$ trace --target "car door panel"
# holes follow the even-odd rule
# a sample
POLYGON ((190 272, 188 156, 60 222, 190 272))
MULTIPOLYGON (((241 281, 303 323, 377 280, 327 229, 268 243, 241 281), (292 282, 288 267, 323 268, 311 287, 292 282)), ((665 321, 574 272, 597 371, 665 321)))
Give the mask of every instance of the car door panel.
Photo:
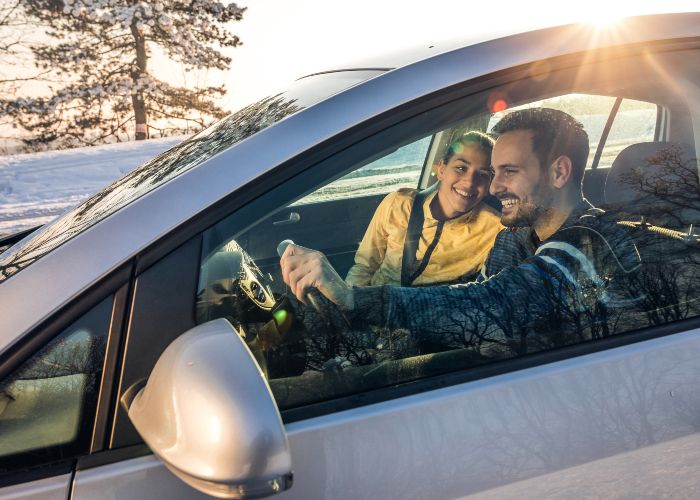
POLYGON ((666 464, 696 464, 697 420, 700 411, 700 368, 696 362, 700 349, 699 330, 520 371, 462 385, 288 425, 295 475, 295 486, 279 498, 454 498, 473 494, 490 496, 489 490, 512 484, 506 491, 518 497, 543 498, 536 490, 517 489, 517 482, 530 478, 528 484, 540 484, 543 476, 561 487, 544 491, 569 498, 591 493, 587 485, 594 484, 601 497, 619 494, 621 483, 625 492, 663 496, 666 491, 682 491, 678 485, 697 485, 695 467, 681 466, 669 472, 650 461, 655 449, 673 451, 666 464), (607 466, 616 466, 617 482, 603 482, 615 475, 607 466), (639 470, 650 470, 650 480, 640 479, 639 470))
POLYGON ((72 473, 65 474, 37 480, 0 488, 0 498, 7 500, 15 499, 30 500, 66 500, 70 494, 71 479, 72 473))
MULTIPOLYGON (((279 499, 346 498, 454 498, 471 495, 497 498, 503 495, 533 498, 548 496, 613 495, 622 491, 657 496, 697 485, 695 465, 698 456, 700 401, 700 329, 420 394, 324 416, 287 424, 295 476, 293 488, 281 494, 279 499)), ((76 472, 74 499, 99 498, 107 488, 118 498, 204 498, 173 475, 153 456, 76 472)))
POLYGON ((121 499, 171 499, 194 500, 209 499, 213 498, 192 488, 183 482, 173 474, 155 456, 150 455, 84 470, 77 470, 74 478, 72 500, 89 499, 101 500, 105 498, 105 492, 110 491, 110 498, 121 499))

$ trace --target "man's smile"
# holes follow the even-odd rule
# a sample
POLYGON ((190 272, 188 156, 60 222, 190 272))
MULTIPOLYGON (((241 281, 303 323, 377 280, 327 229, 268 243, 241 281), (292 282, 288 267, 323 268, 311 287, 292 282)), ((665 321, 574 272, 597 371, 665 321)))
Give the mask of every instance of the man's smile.
POLYGON ((509 198, 498 198, 501 202, 503 208, 505 209, 513 207, 519 203, 519 199, 517 198, 507 197, 509 198))

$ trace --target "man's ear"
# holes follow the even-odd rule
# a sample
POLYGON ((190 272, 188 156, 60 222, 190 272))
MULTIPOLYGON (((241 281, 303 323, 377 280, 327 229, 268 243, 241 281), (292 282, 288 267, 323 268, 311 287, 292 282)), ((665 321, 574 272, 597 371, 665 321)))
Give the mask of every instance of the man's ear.
POLYGON ((572 172, 572 165, 571 160, 568 156, 562 155, 555 159, 550 166, 550 178, 552 186, 560 189, 567 185, 571 178, 572 172))
POLYGON ((439 163, 434 165, 433 169, 437 176, 438 180, 442 181, 444 177, 445 167, 446 169, 446 163, 442 159, 439 163))

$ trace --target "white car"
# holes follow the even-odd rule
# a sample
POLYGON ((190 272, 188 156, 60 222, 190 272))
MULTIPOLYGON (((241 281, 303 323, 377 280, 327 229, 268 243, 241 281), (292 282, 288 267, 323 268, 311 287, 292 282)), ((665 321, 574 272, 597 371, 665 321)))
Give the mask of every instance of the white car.
MULTIPOLYGON (((250 497, 309 498, 602 497, 698 497, 700 493, 700 318, 696 282, 700 190, 696 152, 700 144, 700 13, 631 17, 610 28, 574 24, 520 34, 473 45, 440 44, 300 78, 285 92, 246 107, 145 164, 52 223, 26 237, 0 255, 0 497, 53 499, 250 497), (665 306, 647 311, 649 327, 504 359, 485 359, 467 348, 366 364, 356 362, 324 343, 324 357, 311 357, 304 330, 282 330, 290 311, 281 307, 288 292, 279 275, 278 243, 286 239, 323 252, 342 276, 347 271, 371 217, 382 197, 400 187, 426 187, 432 183, 431 168, 455 136, 471 128, 488 132, 507 110, 543 106, 563 110, 581 120, 592 142, 583 189, 592 204, 629 213, 626 223, 636 231, 653 231, 684 249, 669 265, 667 276, 683 276, 683 294, 657 286, 665 306), (265 328, 273 320, 285 337, 274 343, 265 328), (661 171, 667 184, 649 183, 661 171)), ((331 317, 322 329, 327 340, 337 327, 331 317)), ((641 246, 642 259, 655 253, 641 246)))

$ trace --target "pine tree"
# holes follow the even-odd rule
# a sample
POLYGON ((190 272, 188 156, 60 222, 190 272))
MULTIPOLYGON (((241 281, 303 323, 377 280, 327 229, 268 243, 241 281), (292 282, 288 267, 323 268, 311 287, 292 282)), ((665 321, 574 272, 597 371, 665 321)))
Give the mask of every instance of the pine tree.
POLYGON ((37 66, 51 72, 53 81, 69 82, 54 89, 50 98, 22 98, 0 101, 0 112, 33 135, 28 145, 53 143, 54 147, 61 147, 145 138, 151 135, 167 135, 205 127, 211 120, 227 114, 214 101, 225 93, 224 85, 189 88, 174 86, 157 77, 147 66, 153 51, 159 51, 188 70, 216 69, 227 70, 231 61, 219 49, 241 45, 240 39, 228 31, 226 23, 241 20, 245 8, 212 0, 22 0, 25 15, 47 28, 46 34, 54 42, 32 46, 37 66))

